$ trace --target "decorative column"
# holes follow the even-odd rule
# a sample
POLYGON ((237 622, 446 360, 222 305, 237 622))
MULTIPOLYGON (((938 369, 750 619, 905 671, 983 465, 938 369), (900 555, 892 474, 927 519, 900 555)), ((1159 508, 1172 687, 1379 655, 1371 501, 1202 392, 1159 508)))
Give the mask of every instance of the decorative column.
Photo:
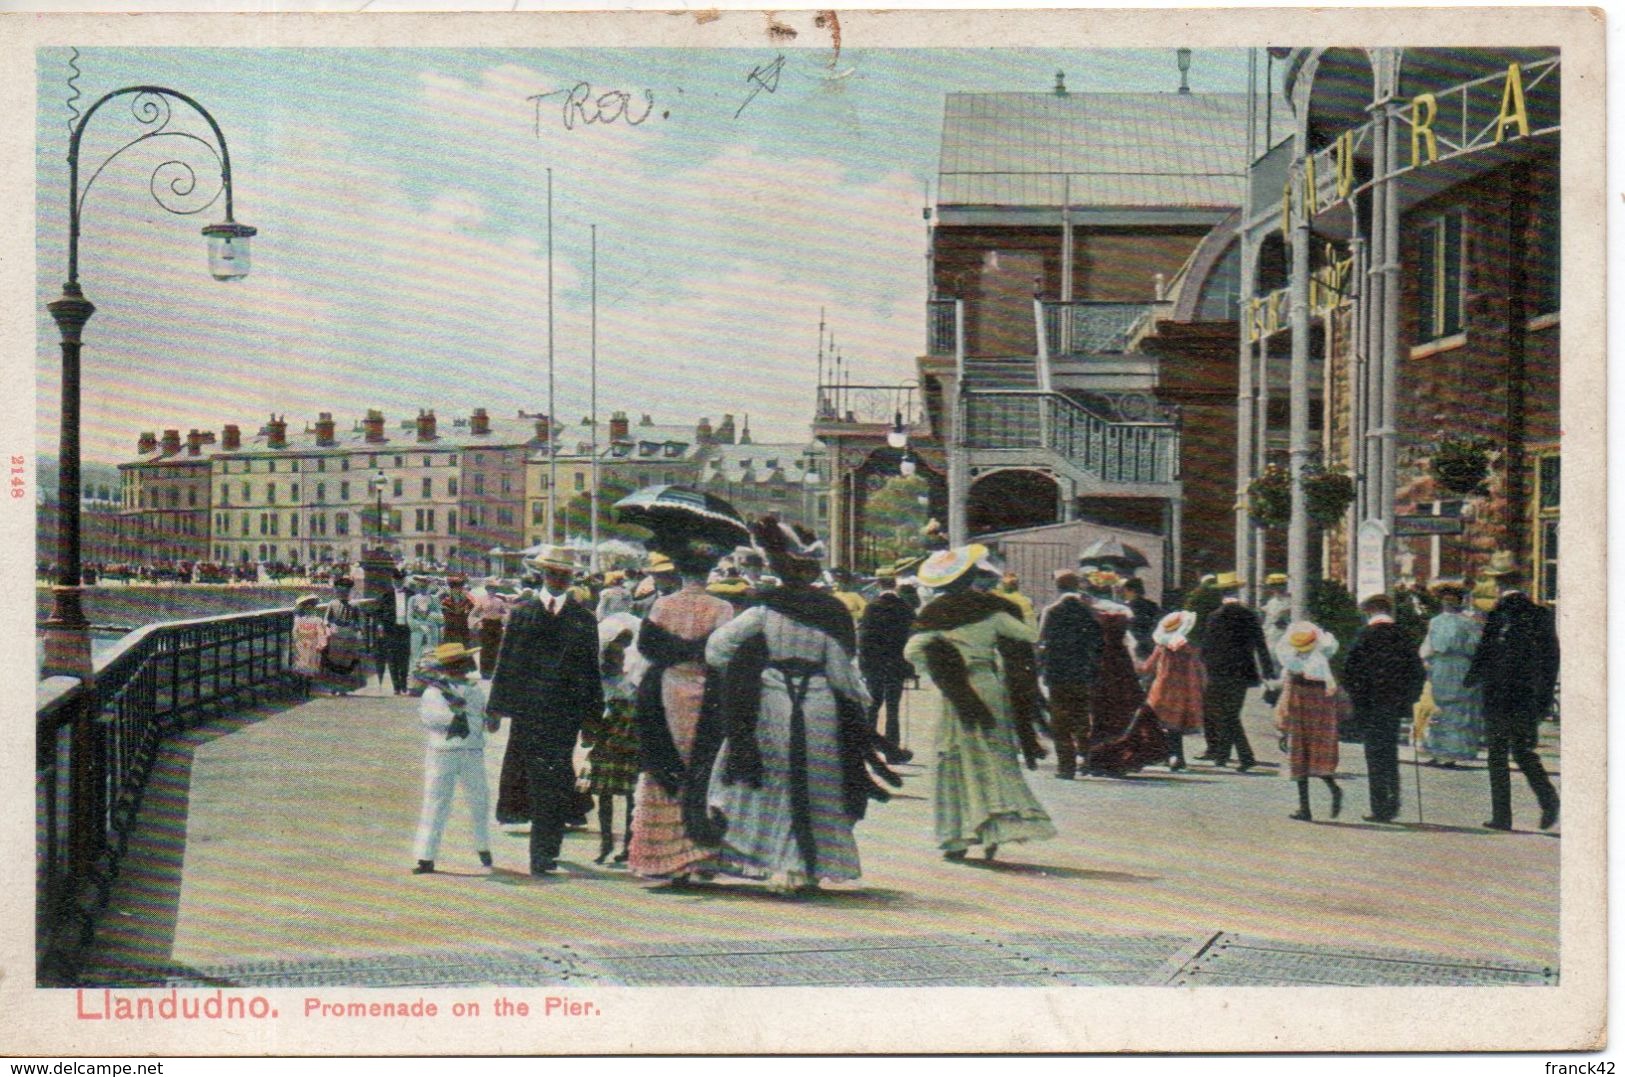
MULTIPOLYGON (((1290 321, 1291 356, 1289 400, 1290 432, 1291 513, 1288 531, 1288 572, 1292 616, 1294 620, 1303 619, 1309 586, 1308 543, 1308 522, 1302 472, 1310 457, 1308 364, 1310 327, 1309 290, 1311 190, 1301 186, 1301 199, 1291 230, 1290 321)), ((1305 155, 1303 133, 1298 134, 1300 172, 1305 155)))

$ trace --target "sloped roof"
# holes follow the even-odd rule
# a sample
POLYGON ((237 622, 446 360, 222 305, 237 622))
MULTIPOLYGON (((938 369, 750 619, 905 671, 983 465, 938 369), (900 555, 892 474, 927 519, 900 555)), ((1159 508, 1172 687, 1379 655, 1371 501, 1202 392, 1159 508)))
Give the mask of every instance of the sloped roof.
POLYGON ((770 482, 775 475, 782 475, 784 481, 793 484, 807 482, 809 476, 816 477, 816 472, 804 467, 808 446, 804 443, 751 443, 715 446, 713 454, 706 462, 703 481, 723 481, 735 483, 750 481, 761 483, 770 482))
POLYGON ((1246 168, 1248 102, 1245 94, 1093 93, 955 93, 946 96, 939 168, 939 205, 1059 206, 1068 192, 1073 206, 1130 207, 1229 207, 1241 205, 1246 168))

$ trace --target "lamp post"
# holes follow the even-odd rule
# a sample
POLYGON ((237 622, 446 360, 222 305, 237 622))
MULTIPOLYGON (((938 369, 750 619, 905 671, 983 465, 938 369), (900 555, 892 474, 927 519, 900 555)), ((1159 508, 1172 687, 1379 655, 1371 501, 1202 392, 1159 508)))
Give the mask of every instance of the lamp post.
POLYGON ((189 209, 180 200, 195 196, 198 174, 187 162, 169 158, 154 169, 148 186, 155 202, 166 211, 184 217, 204 211, 225 193, 225 221, 201 229, 207 238, 210 275, 221 281, 241 280, 249 272, 249 242, 256 229, 235 222, 229 156, 222 132, 213 117, 190 96, 163 87, 142 85, 123 88, 104 95, 86 110, 72 129, 67 160, 70 174, 68 272, 60 297, 46 305, 61 333, 62 366, 57 545, 58 578, 53 588, 53 609, 45 624, 43 674, 65 674, 87 680, 93 675, 88 624, 82 607, 80 431, 80 362, 83 330, 96 308, 84 295, 79 279, 78 247, 84 198, 107 165, 137 144, 159 138, 182 139, 203 147, 218 160, 222 187, 208 200, 189 209), (80 191, 80 141, 89 122, 107 101, 129 96, 132 115, 145 130, 102 160, 80 191), (215 142, 188 131, 170 129, 175 101, 182 103, 207 122, 215 142))
POLYGON ((381 469, 374 474, 369 483, 375 495, 375 548, 381 556, 384 547, 384 522, 382 502, 384 491, 389 481, 387 476, 381 469))

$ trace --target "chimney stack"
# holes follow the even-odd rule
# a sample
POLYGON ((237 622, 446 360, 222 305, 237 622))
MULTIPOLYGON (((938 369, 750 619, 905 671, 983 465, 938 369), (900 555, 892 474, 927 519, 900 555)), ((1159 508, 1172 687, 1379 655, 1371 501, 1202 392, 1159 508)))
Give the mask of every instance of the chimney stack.
POLYGON ((417 441, 422 442, 431 442, 437 439, 436 430, 436 418, 433 409, 425 410, 421 409, 417 419, 417 441))
POLYGON ((315 429, 317 444, 323 446, 330 446, 336 444, 335 429, 335 423, 331 412, 321 412, 315 424, 315 429))
POLYGON ((725 414, 715 433, 717 443, 731 445, 735 443, 736 437, 734 418, 732 413, 725 414))
POLYGON ((226 451, 235 451, 240 449, 241 443, 240 427, 235 424, 225 424, 223 430, 222 449, 226 451))
POLYGON ((534 420, 535 439, 544 443, 549 443, 552 431, 551 422, 549 417, 545 415, 539 415, 534 420))
POLYGON ((189 430, 186 440, 187 453, 192 456, 196 456, 200 454, 201 447, 205 440, 205 436, 196 429, 189 430))
POLYGON ((652 418, 649 414, 643 413, 641 417, 639 425, 643 427, 648 427, 654 425, 652 418))
POLYGON ((490 433, 489 418, 486 408, 475 408, 470 419, 470 433, 474 435, 485 435, 490 433))
POLYGON ((172 455, 179 452, 181 443, 179 429, 168 429, 164 431, 161 447, 163 455, 172 455))
POLYGON ((702 417, 696 427, 695 438, 696 442, 701 445, 714 444, 713 430, 708 417, 702 417))
POLYGON ((737 443, 743 445, 748 445, 752 443, 749 425, 748 414, 746 414, 744 418, 743 426, 737 443))
POLYGON ((385 421, 381 411, 374 409, 369 409, 363 422, 365 441, 369 443, 380 443, 386 440, 384 427, 385 421))
POLYGON ((138 455, 146 455, 155 451, 158 446, 158 440, 156 434, 152 432, 142 432, 138 438, 138 446, 137 451, 138 455))
POLYGON ((285 417, 273 414, 266 427, 267 439, 267 447, 273 449, 281 449, 287 446, 285 417))
POLYGON ((625 411, 615 411, 609 422, 609 437, 611 441, 627 441, 630 436, 630 421, 625 411))

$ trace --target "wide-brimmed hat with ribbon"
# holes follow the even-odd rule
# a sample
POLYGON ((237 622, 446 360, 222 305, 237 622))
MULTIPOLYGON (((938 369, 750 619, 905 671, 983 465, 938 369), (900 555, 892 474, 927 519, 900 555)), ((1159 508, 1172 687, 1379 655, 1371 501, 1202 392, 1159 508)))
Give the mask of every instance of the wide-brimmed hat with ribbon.
POLYGON ((920 583, 933 589, 940 589, 951 584, 973 569, 980 567, 992 572, 992 567, 987 561, 988 547, 977 542, 968 545, 939 551, 930 555, 918 566, 917 577, 920 583))
POLYGON ((671 558, 664 554, 656 552, 650 554, 644 570, 649 576, 675 573, 677 569, 671 558))
POLYGON ((1487 566, 1482 570, 1481 575, 1492 578, 1521 574, 1521 568, 1516 564, 1513 554, 1509 551, 1501 550, 1493 553, 1487 566))
POLYGON ((529 571, 544 572, 549 570, 574 572, 577 566, 573 556, 568 548, 557 545, 545 545, 540 547, 534 555, 523 558, 523 564, 529 571))
POLYGON ((1231 571, 1218 574, 1214 580, 1213 586, 1221 591, 1239 590, 1243 585, 1243 581, 1237 572, 1231 571))
POLYGON ((1152 633, 1153 644, 1167 646, 1177 640, 1183 640, 1187 637, 1197 621, 1197 614, 1193 611, 1174 611, 1162 619, 1152 633))
POLYGON ((1284 573, 1277 572, 1268 574, 1265 578, 1264 582, 1266 586, 1279 587, 1283 587, 1288 585, 1288 576, 1284 573))
POLYGON ((827 552, 824 543, 805 527, 780 520, 776 515, 767 515, 756 520, 750 529, 758 547, 762 551, 773 574, 783 579, 812 581, 819 573, 819 567, 827 552))
POLYGON ((1286 641, 1293 650, 1301 654, 1307 654, 1322 647, 1326 638, 1325 633, 1317 625, 1307 621, 1298 621, 1289 626, 1285 634, 1286 641))
POLYGON ((295 605, 296 610, 303 610, 318 605, 320 601, 319 596, 312 594, 306 594, 297 599, 295 605))

